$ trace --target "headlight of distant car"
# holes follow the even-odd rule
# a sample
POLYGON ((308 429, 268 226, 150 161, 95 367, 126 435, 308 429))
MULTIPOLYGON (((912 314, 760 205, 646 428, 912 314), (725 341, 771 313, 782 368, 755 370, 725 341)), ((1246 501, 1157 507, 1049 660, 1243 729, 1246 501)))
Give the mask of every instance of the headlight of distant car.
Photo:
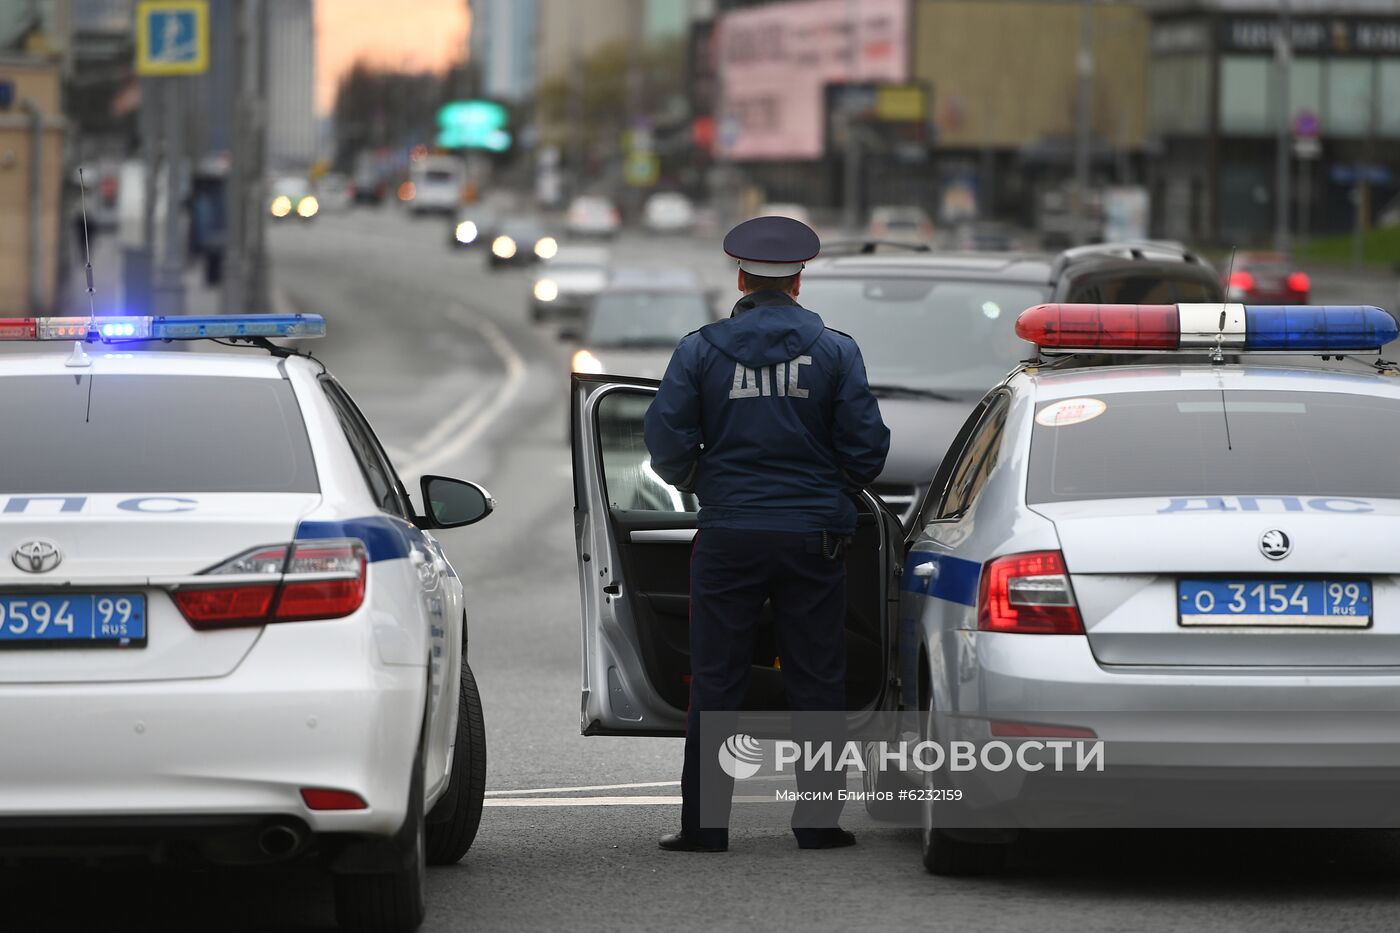
POLYGON ((273 216, 279 218, 285 217, 292 211, 292 203, 290 198, 285 195, 277 195, 271 202, 270 207, 270 211, 273 216))
POLYGON ((534 252, 539 258, 547 260, 554 257, 558 250, 558 246, 557 241, 552 237, 546 236, 539 239, 534 246, 534 252))
POLYGON ((572 358, 572 371, 577 373, 600 374, 605 371, 600 360, 587 349, 579 349, 572 358))
POLYGON ((534 297, 541 302, 549 302, 553 301, 558 297, 559 291, 557 283, 552 279, 546 278, 542 278, 535 283, 533 291, 534 297))
POLYGON ((503 259, 510 259, 517 253, 517 247, 515 241, 510 237, 505 235, 501 235, 496 237, 492 244, 492 253, 497 257, 503 259))
POLYGON ((477 225, 468 219, 457 224, 455 231, 455 237, 458 243, 469 244, 475 241, 479 233, 477 225))
POLYGON ((316 197, 311 195, 307 195, 299 200, 296 207, 296 212, 300 217, 308 219, 316 215, 319 209, 319 203, 316 197))

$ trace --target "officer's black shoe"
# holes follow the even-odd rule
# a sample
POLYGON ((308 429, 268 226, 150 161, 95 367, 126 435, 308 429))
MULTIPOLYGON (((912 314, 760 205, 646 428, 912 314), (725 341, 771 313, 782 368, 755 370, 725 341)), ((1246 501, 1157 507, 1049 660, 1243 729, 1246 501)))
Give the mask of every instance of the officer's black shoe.
POLYGON ((659 848, 670 851, 697 852, 727 852, 727 842, 718 842, 712 843, 695 839, 687 836, 683 833, 677 832, 662 837, 659 841, 659 848))
POLYGON ((793 831, 800 849, 830 849, 848 847, 856 844, 854 833, 838 828, 794 828, 793 831))

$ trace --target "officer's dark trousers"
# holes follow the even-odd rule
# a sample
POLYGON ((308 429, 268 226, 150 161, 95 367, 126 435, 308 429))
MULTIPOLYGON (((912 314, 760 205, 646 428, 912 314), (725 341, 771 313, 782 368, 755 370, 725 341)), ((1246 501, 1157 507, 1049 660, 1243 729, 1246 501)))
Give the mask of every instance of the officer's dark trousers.
MULTIPOLYGON (((734 711, 743 705, 753 659, 755 632, 765 600, 771 600, 783 680, 790 710, 844 710, 846 662, 844 623, 846 611, 846 573, 844 557, 833 560, 821 556, 819 535, 703 528, 696 536, 690 564, 690 621, 691 687, 682 786, 683 797, 682 830, 687 836, 712 845, 727 842, 727 816, 734 782, 717 767, 717 748, 726 736, 707 735, 704 749, 700 739, 700 713, 708 711, 734 711), (700 787, 703 772, 707 802, 722 798, 722 809, 705 808, 706 827, 701 826, 700 787)), ((801 801, 793 813, 793 828, 799 839, 814 827, 836 826, 842 804, 801 801)), ((820 769, 810 774, 797 773, 800 791, 832 791, 845 786, 845 774, 820 769)))

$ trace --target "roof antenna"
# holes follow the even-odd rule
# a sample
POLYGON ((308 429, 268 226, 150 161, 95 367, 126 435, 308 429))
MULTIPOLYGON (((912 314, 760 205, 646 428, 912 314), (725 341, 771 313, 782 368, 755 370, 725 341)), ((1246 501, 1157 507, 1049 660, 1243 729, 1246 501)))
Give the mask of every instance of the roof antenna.
MULTIPOLYGON (((89 300, 90 321, 87 329, 89 334, 95 329, 95 292, 85 200, 85 181, 81 165, 78 169, 78 176, 80 187, 80 206, 83 225, 85 260, 84 266, 87 292, 89 300)), ((85 351, 81 341, 75 341, 73 351, 65 365, 69 367, 91 367, 92 360, 85 351)), ((85 418, 85 423, 90 423, 93 375, 89 373, 85 418)))

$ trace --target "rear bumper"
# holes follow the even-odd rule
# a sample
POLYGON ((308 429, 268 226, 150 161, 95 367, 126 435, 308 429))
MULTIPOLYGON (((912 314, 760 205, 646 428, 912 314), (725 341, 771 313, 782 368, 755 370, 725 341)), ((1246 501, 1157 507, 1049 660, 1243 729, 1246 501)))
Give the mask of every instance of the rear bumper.
POLYGON ((378 661, 363 617, 268 626, 238 670, 224 677, 182 681, 0 686, 0 746, 8 750, 0 759, 0 844, 25 825, 72 823, 79 825, 171 823, 262 824, 269 820, 300 823, 311 834, 334 833, 392 836, 404 822, 425 701, 426 667, 384 665, 378 661), (308 786, 353 791, 369 804, 362 810, 311 811, 299 793, 308 786))

